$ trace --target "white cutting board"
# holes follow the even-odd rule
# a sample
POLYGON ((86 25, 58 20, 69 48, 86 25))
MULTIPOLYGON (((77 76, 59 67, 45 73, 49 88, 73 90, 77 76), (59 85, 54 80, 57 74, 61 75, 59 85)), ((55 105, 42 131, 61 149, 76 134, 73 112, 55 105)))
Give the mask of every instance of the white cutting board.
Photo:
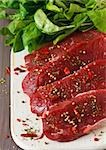
POLYGON ((42 139, 36 140, 32 140, 29 138, 24 138, 20 136, 21 134, 25 133, 27 133, 23 130, 28 129, 31 127, 36 130, 40 130, 39 136, 42 132, 42 121, 40 120, 36 120, 36 115, 31 113, 30 108, 30 104, 29 97, 23 93, 21 85, 22 85, 22 81, 25 76, 27 73, 28 72, 22 73, 21 73, 18 75, 14 74, 14 68, 19 67, 21 66, 19 65, 25 65, 24 62, 24 56, 28 53, 27 50, 24 50, 24 51, 17 53, 13 54, 15 53, 11 52, 11 132, 13 139, 18 146, 25 150, 69 150, 102 150, 106 148, 106 121, 102 124, 105 125, 105 127, 99 129, 94 131, 88 135, 82 137, 74 141, 62 143, 54 141, 52 141, 48 139, 44 136, 42 139), (94 139, 95 137, 99 139, 99 141, 95 141, 94 139), (22 120, 26 121, 27 122, 22 122, 22 120), (49 143, 50 144, 45 144, 45 142, 49 143), (25 101, 25 103, 22 103, 22 101, 25 101), (30 120, 26 120, 27 117, 30 120), (102 130, 105 133, 101 133, 102 130), (21 123, 20 121, 19 119, 21 119, 21 123))

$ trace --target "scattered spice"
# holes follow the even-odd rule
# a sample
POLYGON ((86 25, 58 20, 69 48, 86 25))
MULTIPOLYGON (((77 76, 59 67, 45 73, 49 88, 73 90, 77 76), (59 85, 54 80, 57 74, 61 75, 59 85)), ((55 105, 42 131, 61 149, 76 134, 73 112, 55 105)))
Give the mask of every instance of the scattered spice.
POLYGON ((48 49, 44 49, 40 52, 45 55, 49 54, 49 50, 48 49))
POLYGON ((27 103, 24 101, 22 101, 22 103, 27 103))
POLYGON ((14 70, 16 75, 19 75, 19 73, 23 73, 27 71, 24 69, 22 69, 18 67, 17 66, 14 70))
POLYGON ((57 48, 60 48, 60 45, 57 45, 57 48))
POLYGON ((17 93, 20 93, 20 91, 17 91, 17 93))
POLYGON ((47 145, 50 143, 46 142, 44 143, 47 145))
POLYGON ((32 139, 34 138, 34 140, 37 140, 43 137, 42 133, 38 138, 38 136, 36 133, 38 131, 33 129, 35 128, 30 127, 29 129, 25 129, 23 130, 27 133, 21 134, 22 137, 26 137, 27 138, 28 137, 32 139), (37 137, 36 139, 33 137, 37 137))
POLYGON ((19 73, 15 72, 15 75, 19 75, 19 73))
POLYGON ((21 119, 17 118, 17 121, 20 122, 21 122, 21 119))
POLYGON ((102 134, 97 135, 100 136, 102 136, 102 134))
POLYGON ((26 66, 20 65, 21 68, 26 68, 26 66))
POLYGON ((11 74, 10 67, 6 67, 6 72, 9 76, 11 74))
POLYGON ((95 136, 94 141, 99 141, 99 138, 96 138, 95 136))
POLYGON ((33 133, 27 134, 29 133, 25 134, 21 134, 22 137, 37 137, 37 135, 33 133))
POLYGON ((102 136, 102 135, 104 132, 102 130, 98 136, 102 136))
POLYGON ((22 122, 27 122, 24 120, 22 120, 22 122))
POLYGON ((5 78, 1 78, 0 80, 0 84, 4 84, 6 82, 5 78))
POLYGON ((21 125, 26 126, 30 126, 28 124, 24 123, 21 125))
POLYGON ((70 74, 70 72, 69 68, 65 67, 64 72, 66 75, 70 74))
POLYGON ((13 70, 15 71, 19 71, 20 73, 25 72, 27 71, 18 67, 17 67, 13 70))

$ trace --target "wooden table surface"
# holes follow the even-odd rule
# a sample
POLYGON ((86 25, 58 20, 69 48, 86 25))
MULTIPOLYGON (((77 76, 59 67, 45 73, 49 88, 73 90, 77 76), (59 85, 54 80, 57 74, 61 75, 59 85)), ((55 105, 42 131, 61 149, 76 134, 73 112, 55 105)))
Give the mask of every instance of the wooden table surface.
MULTIPOLYGON (((10 65, 10 48, 5 47, 4 42, 4 36, 3 38, 0 34, 0 81, 2 78, 6 78, 4 79, 6 80, 4 84, 0 84, 0 150, 21 150, 14 142, 11 137, 10 130, 10 109, 9 105, 10 101, 10 96, 9 94, 10 88, 9 84, 10 80, 10 76, 7 74, 6 73, 5 68, 10 65)), ((0 21, 0 27, 5 24, 6 24, 6 21, 0 21)))

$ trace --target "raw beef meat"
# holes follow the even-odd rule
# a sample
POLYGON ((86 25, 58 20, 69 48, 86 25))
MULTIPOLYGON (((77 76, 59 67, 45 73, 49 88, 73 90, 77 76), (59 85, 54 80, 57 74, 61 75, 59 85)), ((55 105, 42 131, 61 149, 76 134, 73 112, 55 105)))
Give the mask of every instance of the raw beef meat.
MULTIPOLYGON (((42 66, 40 70, 36 69, 36 67, 30 70, 30 72, 28 73, 23 81, 22 85, 24 93, 25 93, 30 96, 32 95, 39 86, 43 86, 51 83, 55 81, 59 80, 68 75, 73 73, 77 70, 93 61, 94 61, 98 59, 103 59, 106 57, 105 53, 106 49, 106 47, 98 48, 96 47, 92 49, 89 49, 89 47, 90 46, 82 44, 84 45, 80 45, 80 47, 75 49, 72 49, 70 53, 59 58, 57 61, 51 62, 46 63, 44 66, 42 66)), ((95 41, 97 44, 98 45, 98 41, 95 41)))
POLYGON ((89 133, 99 122, 106 118, 106 90, 96 90, 92 91, 86 92, 72 99, 67 100, 63 102, 61 102, 56 105, 51 107, 47 113, 45 113, 45 117, 43 119, 43 127, 44 133, 49 139, 54 140, 61 142, 65 142, 74 140, 84 135, 89 133))
POLYGON ((63 56, 65 56, 68 52, 68 56, 71 51, 76 49, 77 48, 81 50, 84 52, 83 50, 86 50, 85 47, 93 52, 93 51, 102 49, 104 46, 104 38, 105 34, 98 32, 94 30, 89 30, 91 31, 83 32, 78 32, 74 33, 66 38, 61 42, 54 46, 52 43, 51 45, 51 43, 38 50, 33 52, 33 53, 26 56, 25 57, 26 66, 28 70, 29 70, 34 67, 35 68, 38 70, 48 62, 52 62, 57 61, 63 56), (81 48, 82 46, 82 49, 81 48))
POLYGON ((64 78, 60 80, 54 82, 45 86, 43 86, 39 87, 35 93, 31 96, 30 105, 31 103, 31 109, 33 113, 38 113, 36 114, 41 115, 44 111, 48 109, 48 107, 52 105, 61 101, 63 101, 66 99, 70 99, 76 96, 77 94, 82 93, 86 91, 98 89, 102 89, 106 88, 106 60, 97 60, 87 65, 75 73, 64 78))

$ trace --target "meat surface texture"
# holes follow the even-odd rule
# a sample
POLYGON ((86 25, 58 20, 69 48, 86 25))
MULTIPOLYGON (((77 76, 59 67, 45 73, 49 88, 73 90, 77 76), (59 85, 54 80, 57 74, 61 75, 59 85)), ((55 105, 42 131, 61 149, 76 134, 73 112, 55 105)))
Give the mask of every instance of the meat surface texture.
POLYGON ((85 92, 90 90, 105 89, 106 87, 106 60, 97 60, 87 65, 81 69, 77 71, 77 72, 62 79, 54 82, 45 86, 41 86, 32 96, 30 100, 31 107, 31 111, 40 115, 52 105, 56 103, 58 103, 67 99, 70 99, 76 96, 77 94, 85 92))
MULTIPOLYGON (((56 45, 51 44, 51 43, 38 50, 33 52, 33 53, 26 56, 25 57, 26 66, 28 70, 32 69, 34 66, 34 68, 39 70, 43 66, 48 62, 52 62, 57 61, 62 57, 70 53, 71 53, 71 51, 78 48, 79 49, 83 52, 84 48, 85 50, 87 49, 92 50, 92 54, 94 50, 101 50, 99 49, 103 48, 104 42, 104 37, 105 35, 101 33, 94 30, 89 30, 91 31, 83 32, 76 32, 66 38, 61 42, 56 45)), ((87 59, 89 58, 87 57, 86 57, 87 59)))
POLYGON ((96 90, 92 91, 86 92, 70 100, 70 99, 66 101, 58 103, 58 104, 50 108, 49 112, 46 115, 45 113, 45 118, 43 118, 43 127, 44 133, 46 136, 49 139, 61 142, 65 142, 74 140, 84 135, 89 133, 99 122, 106 118, 106 90, 96 90))
POLYGON ((54 46, 55 48, 49 51, 48 49, 47 51, 48 46, 44 48, 39 50, 40 51, 33 52, 33 54, 30 54, 24 58, 29 60, 26 60, 28 66, 33 68, 31 69, 30 67, 30 71, 26 76, 22 83, 22 87, 24 92, 25 93, 29 96, 31 96, 39 86, 43 86, 51 83, 55 81, 59 80, 68 75, 73 73, 78 70, 82 67, 98 59, 105 59, 106 57, 105 53, 106 51, 106 45, 104 45, 105 41, 104 39, 105 39, 104 35, 98 32, 92 31, 90 31, 86 33, 75 33, 72 38, 71 36, 67 39, 62 42, 58 47, 54 46), (50 52, 52 53, 50 55, 57 56, 52 58, 54 58, 55 59, 48 58, 50 52), (45 62, 44 60, 42 57, 44 57, 49 59, 49 60, 45 62), (35 54, 40 56, 41 58, 35 57, 35 54), (35 65, 31 62, 33 62, 33 59, 35 59, 35 65), (39 65, 40 62, 41 63, 43 60, 42 65, 39 65), (70 42, 69 44, 69 41, 73 41, 74 42, 70 42), (46 53, 47 57, 46 55, 42 53, 46 53), (66 43, 68 42, 68 46, 66 43), (72 45, 72 46, 70 45, 71 43, 72 45), (80 37, 81 35, 81 39, 80 37), (64 49, 65 47, 65 51, 64 49))

